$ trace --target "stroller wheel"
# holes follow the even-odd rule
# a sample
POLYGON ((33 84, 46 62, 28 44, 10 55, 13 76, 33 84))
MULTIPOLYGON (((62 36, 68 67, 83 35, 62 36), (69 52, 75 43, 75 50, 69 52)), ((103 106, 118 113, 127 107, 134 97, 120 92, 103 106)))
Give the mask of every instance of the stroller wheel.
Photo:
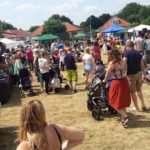
POLYGON ((96 108, 92 110, 92 115, 94 119, 99 121, 100 119, 101 121, 101 109, 100 108, 96 108))
POLYGON ((93 107, 93 105, 91 100, 90 97, 87 101, 87 107, 89 111, 92 111, 93 107))

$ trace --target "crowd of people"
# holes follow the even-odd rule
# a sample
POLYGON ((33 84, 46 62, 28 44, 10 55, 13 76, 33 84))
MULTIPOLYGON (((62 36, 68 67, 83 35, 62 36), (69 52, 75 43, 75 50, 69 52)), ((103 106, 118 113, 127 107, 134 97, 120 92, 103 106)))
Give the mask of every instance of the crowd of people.
MULTIPOLYGON (((82 61, 84 66, 85 86, 85 90, 88 90, 88 86, 91 78, 96 74, 106 71, 105 77, 103 81, 107 83, 110 78, 112 80, 109 92, 109 105, 115 109, 121 117, 121 122, 124 128, 128 127, 130 119, 130 115, 129 117, 125 109, 130 106, 132 100, 135 107, 131 110, 138 111, 146 111, 146 106, 144 101, 144 97, 141 89, 143 80, 146 79, 146 67, 147 67, 144 50, 149 51, 150 49, 150 34, 146 35, 144 40, 140 34, 134 40, 134 41, 129 38, 126 42, 124 50, 122 48, 118 38, 111 39, 107 45, 104 45, 103 37, 93 40, 92 45, 86 47, 82 56, 78 54, 80 53, 75 46, 68 45, 66 47, 63 43, 59 44, 55 42, 51 44, 50 50, 48 50, 44 47, 39 44, 35 44, 34 47, 28 46, 26 48, 19 46, 15 49, 8 50, 0 56, 0 65, 1 69, 5 69, 7 67, 10 74, 13 80, 14 84, 19 83, 19 73, 20 69, 27 67, 30 71, 34 71, 37 81, 40 82, 41 88, 43 91, 43 85, 45 85, 45 91, 48 95, 50 91, 50 83, 52 79, 51 67, 56 64, 61 71, 66 71, 66 76, 67 82, 72 93, 76 93, 78 89, 77 90, 78 73, 77 62, 82 61), (103 62, 101 55, 103 47, 106 46, 107 51, 108 57, 108 65, 107 69, 103 62), (138 104, 137 97, 138 96, 141 102, 141 108, 138 104)), ((52 149, 62 149, 62 143, 65 139, 68 141, 63 149, 66 150, 71 148, 79 144, 83 141, 84 135, 83 131, 77 129, 64 126, 63 125, 53 124, 49 126, 48 125, 45 118, 45 111, 43 106, 40 101, 31 101, 22 109, 21 116, 21 123, 20 130, 18 136, 18 141, 22 143, 18 146, 18 150, 23 149, 30 149, 32 146, 32 149, 48 149, 49 146, 52 149)))

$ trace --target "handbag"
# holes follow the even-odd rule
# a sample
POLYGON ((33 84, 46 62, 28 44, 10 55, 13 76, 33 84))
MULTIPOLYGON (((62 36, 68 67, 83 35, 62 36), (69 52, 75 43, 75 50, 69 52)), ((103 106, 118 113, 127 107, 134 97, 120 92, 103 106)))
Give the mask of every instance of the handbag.
POLYGON ((61 86, 60 79, 55 77, 54 77, 51 82, 52 89, 53 88, 61 88, 61 86))

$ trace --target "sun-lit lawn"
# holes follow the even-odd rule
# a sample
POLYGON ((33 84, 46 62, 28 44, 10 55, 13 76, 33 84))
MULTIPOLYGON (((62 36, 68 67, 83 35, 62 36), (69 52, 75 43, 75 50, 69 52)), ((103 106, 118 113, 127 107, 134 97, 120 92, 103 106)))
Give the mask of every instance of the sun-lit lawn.
MULTIPOLYGON (((14 88, 12 95, 12 97, 8 103, 8 104, 2 106, 2 112, 0 120, 0 150, 14 150, 16 146, 15 146, 14 142, 16 137, 16 132, 18 128, 19 124, 19 112, 22 105, 33 99, 38 99, 42 101, 46 110, 48 124, 55 123, 59 123, 72 126, 78 127, 84 130, 85 134, 85 139, 82 145, 78 146, 75 150, 150 150, 150 109, 145 112, 133 112, 128 110, 129 115, 132 119, 131 118, 130 128, 126 129, 122 128, 118 115, 114 116, 110 114, 106 113, 103 114, 105 120, 101 121, 97 121, 92 118, 91 113, 87 109, 86 102, 87 98, 87 94, 84 88, 84 84, 83 67, 82 63, 78 63, 78 69, 79 79, 77 88, 78 90, 77 94, 72 94, 64 89, 58 94, 51 93, 49 96, 44 93, 40 93, 40 88, 38 84, 34 82, 34 87, 35 91, 39 93, 39 94, 33 97, 19 98, 18 89, 14 88)), ((149 86, 144 84, 143 89, 144 96, 147 107, 150 107, 150 97, 149 86)), ((104 63, 108 62, 107 61, 107 55, 103 55, 104 63)))

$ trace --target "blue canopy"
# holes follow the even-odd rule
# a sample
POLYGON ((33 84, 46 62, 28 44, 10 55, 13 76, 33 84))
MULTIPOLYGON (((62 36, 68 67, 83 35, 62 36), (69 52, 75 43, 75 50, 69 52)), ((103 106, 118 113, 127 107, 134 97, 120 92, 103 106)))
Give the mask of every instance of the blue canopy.
POLYGON ((116 24, 112 24, 112 25, 103 31, 101 32, 104 33, 112 33, 124 30, 124 28, 116 24))

